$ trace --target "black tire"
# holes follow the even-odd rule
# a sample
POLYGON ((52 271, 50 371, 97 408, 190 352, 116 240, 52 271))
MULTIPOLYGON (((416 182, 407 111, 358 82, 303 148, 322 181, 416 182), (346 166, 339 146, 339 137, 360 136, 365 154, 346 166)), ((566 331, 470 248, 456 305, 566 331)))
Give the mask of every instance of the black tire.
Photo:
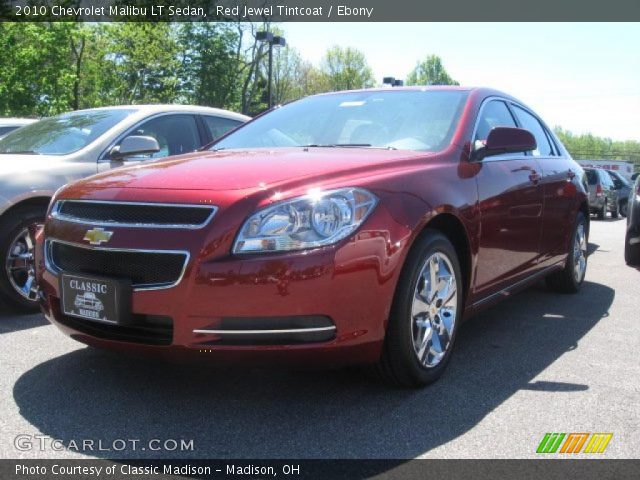
POLYGON ((35 223, 43 223, 46 212, 46 208, 35 206, 27 206, 23 207, 19 207, 0 220, 0 231, 3 235, 0 239, 0 255, 2 267, 0 269, 0 296, 10 305, 24 311, 34 311, 38 310, 38 302, 28 300, 17 292, 11 283, 9 278, 9 274, 4 266, 8 257, 10 245, 18 234, 26 228, 35 223))
POLYGON ((619 207, 617 203, 616 202, 615 208, 611 213, 611 217, 615 219, 619 218, 619 207))
POLYGON ((457 254, 451 242, 440 232, 433 230, 426 230, 417 241, 408 256, 399 280, 392 307, 381 357, 375 368, 375 372, 385 381, 395 386, 404 387, 421 387, 437 380, 444 372, 449 362, 462 316, 464 294, 461 270, 457 254), (449 343, 444 355, 436 366, 425 367, 418 359, 413 344, 413 325, 411 313, 413 297, 421 271, 426 261, 436 252, 445 254, 450 262, 455 274, 457 298, 457 306, 449 343))
POLYGON ((622 202, 621 200, 619 207, 619 211, 622 216, 626 218, 628 215, 628 200, 623 200, 622 202))
POLYGON ((625 263, 630 266, 635 267, 640 267, 640 245, 631 245, 630 241, 632 237, 637 236, 636 234, 631 232, 628 229, 625 236, 625 249, 624 253, 625 259, 625 263))
POLYGON ((607 202, 605 199, 605 202, 603 206, 597 213, 597 218, 600 220, 604 220, 606 216, 607 208, 607 202))
POLYGON ((563 293, 577 293, 580 289, 585 277, 588 260, 586 250, 584 254, 584 270, 581 275, 581 278, 576 278, 576 270, 575 266, 576 262, 575 251, 574 247, 579 228, 582 224, 585 236, 585 247, 588 243, 588 234, 586 221, 583 214, 580 211, 577 216, 571 238, 567 260, 563 269, 553 273, 546 278, 546 283, 551 290, 563 293))

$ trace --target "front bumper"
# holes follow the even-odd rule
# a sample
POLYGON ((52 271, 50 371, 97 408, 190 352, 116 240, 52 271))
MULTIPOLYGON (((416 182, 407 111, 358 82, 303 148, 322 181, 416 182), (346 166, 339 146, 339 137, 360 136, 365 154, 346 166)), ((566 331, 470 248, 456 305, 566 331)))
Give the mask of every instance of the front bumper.
MULTIPOLYGON (((332 366, 373 362, 379 358, 394 291, 404 253, 404 242, 391 242, 389 225, 395 223, 380 205, 363 227, 353 238, 336 246, 304 252, 237 257, 228 254, 233 237, 224 227, 224 218, 217 219, 205 242, 202 230, 174 233, 145 231, 145 235, 122 228, 114 228, 113 247, 168 250, 187 249, 191 255, 182 279, 174 287, 152 290, 134 290, 131 296, 133 321, 126 325, 105 325, 64 315, 61 310, 59 275, 44 266, 44 242, 36 245, 42 308, 47 318, 65 333, 78 341, 91 345, 175 359, 185 359, 218 364, 272 364, 332 366)), ((49 219, 44 236, 80 244, 87 226, 49 219)), ((400 228, 394 235, 409 235, 400 228)))

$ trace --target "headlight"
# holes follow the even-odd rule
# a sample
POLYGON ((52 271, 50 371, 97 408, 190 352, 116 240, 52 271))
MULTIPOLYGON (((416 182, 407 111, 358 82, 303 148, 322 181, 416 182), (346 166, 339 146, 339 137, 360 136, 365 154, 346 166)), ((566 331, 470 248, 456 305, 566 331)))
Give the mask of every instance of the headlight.
POLYGON ((234 253, 249 253, 299 250, 329 245, 345 238, 357 229, 372 211, 378 200, 371 192, 357 188, 346 188, 337 190, 312 192, 302 197, 298 197, 263 209, 250 216, 242 227, 234 245, 234 253))

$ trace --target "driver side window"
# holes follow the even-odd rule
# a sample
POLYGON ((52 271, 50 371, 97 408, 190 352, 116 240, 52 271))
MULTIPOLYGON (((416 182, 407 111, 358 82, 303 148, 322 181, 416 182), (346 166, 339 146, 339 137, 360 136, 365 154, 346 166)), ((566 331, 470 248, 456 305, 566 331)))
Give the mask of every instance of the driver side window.
MULTIPOLYGON (((473 144, 476 150, 484 146, 491 130, 496 127, 517 127, 514 119, 505 103, 500 100, 491 100, 482 108, 477 127, 476 133, 473 144)), ((492 158, 505 158, 512 157, 513 154, 494 155, 492 158)))
POLYGON ((148 136, 156 139, 160 147, 159 151, 151 155, 147 155, 131 157, 133 159, 156 159, 174 155, 189 153, 194 151, 201 146, 196 121, 194 116, 189 114, 177 114, 175 115, 163 115, 144 122, 131 131, 127 136, 148 136))

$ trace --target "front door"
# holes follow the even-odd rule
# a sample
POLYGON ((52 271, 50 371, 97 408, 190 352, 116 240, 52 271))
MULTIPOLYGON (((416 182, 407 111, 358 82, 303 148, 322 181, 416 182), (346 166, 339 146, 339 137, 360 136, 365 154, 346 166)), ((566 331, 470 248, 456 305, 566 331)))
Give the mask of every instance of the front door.
MULTIPOLYGON (((527 156, 523 153, 497 155, 483 159, 477 179, 480 215, 480 232, 478 258, 475 280, 475 293, 480 294, 492 294, 517 277, 535 270, 540 252, 540 238, 542 226, 543 192, 539 165, 534 157, 527 156)), ((491 100, 481 108, 474 144, 485 142, 492 128, 500 126, 515 127, 516 123, 507 105, 502 100, 491 100)))

